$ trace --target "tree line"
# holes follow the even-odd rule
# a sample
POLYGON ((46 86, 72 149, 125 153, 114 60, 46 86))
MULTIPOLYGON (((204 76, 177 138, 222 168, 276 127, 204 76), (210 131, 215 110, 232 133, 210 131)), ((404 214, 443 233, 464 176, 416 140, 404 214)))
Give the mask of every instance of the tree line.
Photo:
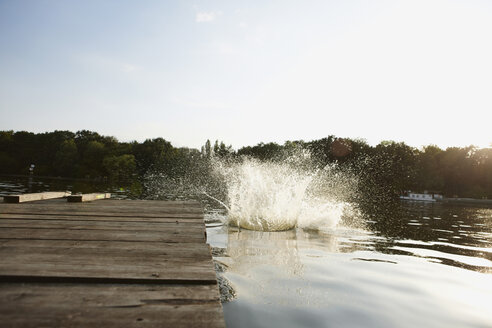
POLYGON ((4 174, 28 174, 30 166, 34 163, 34 171, 37 176, 58 176, 72 178, 82 178, 98 180, 107 179, 118 181, 128 179, 143 175, 150 167, 159 165, 163 169, 170 169, 173 165, 184 152, 193 153, 193 150, 178 149, 172 146, 171 143, 161 138, 150 139, 143 142, 120 142, 114 137, 103 136, 95 132, 84 130, 75 133, 68 131, 57 131, 37 134, 23 131, 16 132, 10 131, 0 131, 0 172, 4 174))
POLYGON ((441 193, 448 197, 492 198, 492 148, 486 148, 480 149, 474 146, 462 147, 450 147, 444 150, 434 145, 429 145, 419 149, 409 146, 402 142, 384 141, 375 146, 371 146, 361 139, 338 138, 334 136, 308 142, 302 141, 286 142, 283 146, 275 143, 259 144, 252 147, 245 147, 239 150, 238 154, 250 155, 263 159, 275 158, 294 146, 310 150, 311 155, 322 165, 336 163, 340 166, 350 168, 367 183, 367 188, 375 192, 382 192, 396 196, 408 190, 419 192, 432 192, 441 193))
POLYGON ((58 131, 43 133, 34 133, 23 131, 0 131, 0 174, 29 174, 29 168, 34 164, 34 174, 38 176, 56 176, 121 182, 142 179, 149 170, 164 172, 169 176, 184 176, 198 161, 206 161, 213 157, 229 157, 248 156, 264 160, 277 161, 300 149, 308 150, 312 157, 320 167, 329 164, 336 164, 351 170, 359 176, 372 191, 375 187, 389 195, 396 196, 407 190, 438 192, 450 197, 492 198, 492 148, 462 147, 452 147, 444 149, 431 145, 419 149, 409 146, 402 142, 385 141, 375 146, 371 146, 361 139, 340 138, 333 136, 307 142, 303 141, 288 141, 283 144, 271 143, 264 143, 235 150, 219 141, 213 143, 208 140, 200 150, 191 148, 177 148, 163 138, 148 139, 143 142, 120 142, 114 137, 104 136, 92 131, 82 130, 74 133, 69 131, 58 131))

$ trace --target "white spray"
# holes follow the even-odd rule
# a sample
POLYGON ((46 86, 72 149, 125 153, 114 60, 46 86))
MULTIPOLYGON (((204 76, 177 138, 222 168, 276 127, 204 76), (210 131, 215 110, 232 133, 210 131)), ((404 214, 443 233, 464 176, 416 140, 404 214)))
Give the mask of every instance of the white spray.
POLYGON ((218 160, 214 165, 215 173, 221 175, 227 186, 228 219, 229 223, 247 229, 265 231, 278 231, 291 229, 297 227, 317 230, 336 227, 339 223, 344 213, 353 212, 353 206, 346 200, 348 195, 354 191, 354 178, 336 171, 334 167, 328 167, 318 170, 307 167, 301 162, 291 159, 281 162, 262 161, 246 158, 236 162, 226 164, 218 160))
POLYGON ((309 152, 301 150, 285 155, 282 160, 264 161, 245 157, 221 159, 216 157, 194 163, 192 167, 187 168, 187 174, 178 178, 172 178, 161 172, 149 172, 146 177, 146 187, 152 198, 163 199, 193 199, 206 197, 227 210, 227 223, 246 229, 264 231, 275 231, 288 230, 295 227, 318 230, 333 228, 339 225, 344 216, 349 215, 353 218, 358 216, 356 209, 351 202, 357 189, 358 180, 355 175, 334 165, 321 168, 313 163, 309 152))

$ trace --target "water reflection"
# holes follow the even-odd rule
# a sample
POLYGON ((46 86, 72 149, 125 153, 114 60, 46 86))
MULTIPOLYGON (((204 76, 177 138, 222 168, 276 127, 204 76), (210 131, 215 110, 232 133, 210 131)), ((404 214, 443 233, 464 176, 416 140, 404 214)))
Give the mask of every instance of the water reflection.
POLYGON ((487 313, 492 300, 492 210, 440 204, 425 205, 400 203, 392 213, 371 215, 367 222, 368 230, 341 228, 323 231, 292 230, 281 232, 258 232, 218 226, 209 229, 209 242, 223 250, 216 259, 227 266, 224 275, 235 289, 238 298, 224 304, 227 327, 409 327, 483 327, 492 326, 492 320, 487 313))
POLYGON ((374 246, 375 250, 382 253, 408 255, 427 258, 433 262, 445 264, 482 272, 492 272, 492 209, 484 209, 459 206, 452 206, 445 204, 427 204, 403 203, 391 215, 377 217, 369 223, 372 231, 383 238, 375 241, 374 246))
POLYGON ((228 234, 227 255, 234 260, 229 266, 234 271, 242 271, 246 268, 259 264, 254 259, 260 257, 268 264, 283 268, 287 274, 298 275, 302 273, 302 266, 300 262, 297 245, 298 241, 295 230, 276 232, 265 232, 246 230, 239 231, 235 228, 231 228, 228 234))

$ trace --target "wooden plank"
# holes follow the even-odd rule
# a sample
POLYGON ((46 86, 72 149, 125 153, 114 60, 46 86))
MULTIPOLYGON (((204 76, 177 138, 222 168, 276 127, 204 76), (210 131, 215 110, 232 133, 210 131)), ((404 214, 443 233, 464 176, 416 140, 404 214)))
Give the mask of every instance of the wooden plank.
MULTIPOLYGON (((210 261, 210 254, 205 250, 198 252, 192 255, 174 250, 173 252, 155 251, 150 251, 139 249, 128 249, 122 252, 115 249, 101 250, 90 248, 80 248, 66 249, 45 247, 37 249, 30 247, 1 247, 0 254, 5 257, 2 261, 2 265, 11 264, 16 264, 23 265, 23 263, 32 264, 40 262, 79 266, 84 265, 108 265, 112 264, 119 265, 127 265, 130 263, 137 266, 149 266, 149 263, 160 261, 155 266, 160 266, 166 263, 190 263, 194 265, 198 264, 203 261, 210 261)), ((0 268, 0 272, 3 272, 3 268, 0 268)))
MULTIPOLYGON (((112 198, 111 200, 104 203, 104 206, 141 206, 139 207, 155 206, 163 208, 164 207, 175 207, 188 208, 192 207, 197 208, 201 210, 204 208, 201 203, 197 201, 174 201, 152 200, 140 200, 120 199, 116 199, 112 198)), ((50 200, 49 202, 65 203, 63 201, 59 200, 50 200)))
POLYGON ((159 262, 133 258, 116 258, 108 256, 99 256, 95 259, 88 256, 76 256, 72 259, 68 259, 65 255, 57 256, 53 254, 34 254, 30 255, 26 254, 21 256, 9 257, 2 261, 2 266, 0 270, 0 281, 50 282, 71 282, 86 283, 90 282, 113 283, 156 283, 205 284, 217 284, 212 259, 172 259, 158 258, 159 262))
POLYGON ((77 249, 96 249, 119 250, 124 252, 129 251, 133 251, 144 250, 150 252, 158 252, 162 255, 170 254, 170 256, 181 257, 197 257, 210 256, 210 247, 204 243, 166 243, 144 242, 109 241, 84 241, 50 240, 41 240, 5 239, 0 239, 0 248, 5 247, 31 247, 39 249, 44 248, 77 249))
POLYGON ((180 224, 172 221, 168 223, 157 222, 130 222, 100 221, 96 220, 92 221, 80 220, 45 220, 7 219, 0 219, 0 228, 4 229, 17 228, 42 229, 55 229, 78 230, 113 230, 117 229, 121 231, 148 231, 176 233, 202 234, 206 231, 204 225, 199 223, 191 224, 180 224))
POLYGON ((194 208, 202 211, 203 207, 201 203, 196 201, 172 201, 150 200, 131 200, 125 199, 121 200, 111 199, 112 200, 104 203, 105 206, 128 206, 151 207, 156 207, 163 208, 167 207, 180 208, 194 208))
POLYGON ((189 233, 177 231, 122 231, 117 229, 105 230, 73 230, 51 229, 8 228, 10 229, 0 229, 0 239, 40 239, 63 240, 73 240, 82 241, 86 240, 99 241, 122 241, 145 242, 192 243, 205 243, 206 239, 204 233, 199 234, 195 233, 189 233))
POLYGON ((33 193, 25 194, 9 195, 3 196, 4 202, 11 203, 18 203, 34 201, 44 200, 56 198, 62 198, 67 196, 71 194, 71 192, 43 192, 41 193, 33 193))
POLYGON ((67 197, 67 201, 70 202, 86 202, 98 200, 107 199, 111 198, 111 194, 109 193, 91 193, 89 194, 71 195, 67 197))
POLYGON ((106 263, 95 263, 87 264, 59 261, 43 255, 42 259, 50 262, 42 262, 29 258, 35 262, 28 262, 28 259, 19 259, 27 262, 18 262, 14 263, 10 260, 5 260, 0 271, 0 282, 59 282, 84 283, 138 283, 143 284, 147 283, 180 284, 217 284, 212 260, 182 261, 165 261, 159 264, 138 263, 125 263, 115 260, 111 261, 111 266, 106 263))
POLYGON ((84 221, 91 222, 89 221, 106 222, 138 222, 143 224, 150 223, 175 223, 189 225, 189 224, 194 225, 198 224, 203 225, 203 215, 199 218, 159 217, 140 217, 136 216, 126 217, 119 216, 83 215, 73 215, 39 214, 19 213, 15 214, 7 213, 0 213, 0 219, 10 219, 43 220, 72 221, 84 221))
POLYGON ((171 281, 185 283, 193 282, 210 283, 215 283, 215 275, 209 247, 203 243, 186 243, 173 245, 169 243, 153 243, 146 242, 142 244, 127 242, 85 242, 42 240, 2 240, 0 248, 0 280, 4 279, 39 280, 43 281, 48 278, 58 278, 64 281, 100 281, 113 282, 117 280, 146 282, 155 280, 167 282, 171 281))
POLYGON ((190 244, 182 249, 176 247, 167 249, 163 247, 167 244, 160 244, 161 249, 154 248, 146 249, 129 245, 125 249, 87 247, 85 242, 70 248, 54 247, 48 244, 43 247, 36 245, 30 246, 26 240, 18 240, 16 244, 4 245, 0 246, 0 280, 15 281, 51 281, 55 278, 65 281, 101 281, 110 282, 125 281, 152 282, 209 283, 215 283, 215 274, 209 248, 203 248, 204 244, 190 244))
POLYGON ((121 200, 111 199, 111 201, 105 202, 105 206, 135 206, 146 207, 150 206, 165 207, 182 207, 189 208, 193 207, 198 209, 203 210, 203 207, 201 203, 197 201, 173 201, 151 200, 135 200, 123 199, 121 200))
POLYGON ((208 285, 203 286, 119 285, 88 284, 84 285, 62 284, 0 284, 0 322, 13 327, 119 327, 225 327, 219 295, 216 286, 208 285))
POLYGON ((191 207, 177 206, 160 206, 154 202, 146 202, 138 203, 108 199, 102 202, 73 203, 45 201, 35 202, 21 205, 17 204, 10 204, 2 203, 0 206, 0 213, 60 213, 83 214, 90 213, 96 215, 102 213, 109 215, 121 214, 126 216, 131 215, 157 216, 166 214, 168 216, 173 214, 182 215, 202 215, 204 210, 200 207, 190 206, 191 207))
MULTIPOLYGON (((191 208, 185 209, 166 207, 162 208, 156 207, 142 207, 128 206, 114 207, 94 206, 93 203, 73 203, 54 206, 38 204, 26 204, 21 206, 17 204, 3 204, 0 208, 0 213, 28 213, 37 214, 35 213, 52 214, 81 215, 95 215, 116 216, 114 215, 125 216, 154 217, 169 217, 173 215, 177 215, 183 217, 195 217, 199 215, 203 215, 203 210, 191 208)), ((105 200, 104 203, 108 202, 110 200, 105 200)))
POLYGON ((30 208, 22 209, 14 208, 13 210, 9 209, 6 210, 0 206, 0 215, 5 214, 17 214, 40 215, 39 213, 44 213, 41 215, 58 216, 87 217, 92 217, 109 218, 113 217, 118 218, 128 218, 131 220, 136 218, 141 219, 163 219, 167 218, 176 219, 200 219, 203 221, 204 213, 129 213, 125 212, 115 213, 109 213, 102 211, 87 211, 81 212, 65 210, 56 210, 48 208, 39 210, 40 209, 28 209, 30 208))
POLYGON ((210 250, 204 247, 196 247, 193 245, 201 245, 203 244, 189 243, 187 248, 175 248, 165 249, 162 244, 160 249, 153 248, 148 249, 129 247, 125 248, 123 253, 121 249, 113 247, 101 249, 97 249, 93 247, 84 247, 84 244, 77 247, 67 248, 55 247, 47 245, 43 247, 33 246, 29 244, 20 245, 2 245, 0 248, 0 255, 13 259, 21 258, 26 255, 31 256, 34 254, 40 255, 49 255, 58 258, 69 257, 88 257, 93 256, 97 261, 101 257, 110 257, 113 259, 117 259, 121 258, 127 260, 134 259, 149 262, 149 259, 156 260, 173 260, 180 261, 183 259, 210 259, 210 250))
POLYGON ((4 204, 0 207, 3 209, 14 209, 23 210, 23 208, 28 208, 39 212, 48 209, 59 211, 102 211, 112 213, 124 212, 129 211, 133 213, 139 213, 137 210, 143 213, 202 213, 203 209, 191 207, 189 208, 174 207, 144 206, 127 205, 121 206, 107 205, 104 203, 110 203, 110 199, 103 202, 93 202, 74 204, 66 203, 58 204, 55 206, 41 202, 32 203, 26 204, 21 206, 17 204, 4 204))

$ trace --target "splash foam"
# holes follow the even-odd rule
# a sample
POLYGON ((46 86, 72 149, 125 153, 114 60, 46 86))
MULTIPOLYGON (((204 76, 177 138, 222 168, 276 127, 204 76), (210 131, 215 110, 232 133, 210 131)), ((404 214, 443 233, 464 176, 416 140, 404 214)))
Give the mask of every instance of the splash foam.
POLYGON ((356 175, 335 165, 329 165, 322 168, 314 163, 309 152, 303 150, 286 155, 281 159, 267 161, 254 159, 247 157, 207 158, 192 162, 186 169, 186 174, 177 178, 170 177, 162 172, 148 172, 145 185, 151 198, 164 199, 199 199, 210 209, 221 207, 227 209, 226 223, 250 230, 269 231, 277 231, 288 230, 296 227, 305 229, 322 230, 337 227, 345 218, 349 218, 352 223, 359 214, 353 202, 356 197, 358 182, 356 175))
POLYGON ((213 166, 217 174, 222 175, 227 187, 228 219, 229 223, 247 229, 265 231, 276 231, 287 230, 297 227, 317 230, 336 227, 340 222, 344 214, 353 209, 352 205, 345 200, 352 190, 354 179, 350 179, 347 175, 337 171, 335 167, 326 167, 322 169, 314 169, 296 160, 289 160, 281 162, 260 161, 248 158, 244 158, 240 161, 230 164, 218 162, 213 166))

